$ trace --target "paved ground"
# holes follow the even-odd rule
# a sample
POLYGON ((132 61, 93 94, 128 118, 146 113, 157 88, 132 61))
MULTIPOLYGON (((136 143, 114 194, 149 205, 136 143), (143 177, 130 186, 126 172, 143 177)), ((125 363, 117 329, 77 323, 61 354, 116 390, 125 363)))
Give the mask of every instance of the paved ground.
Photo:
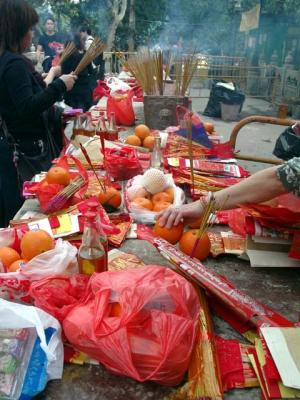
MULTIPOLYGON (((70 400, 75 398, 81 400, 162 400, 174 390, 150 383, 142 384, 137 383, 130 379, 114 376, 101 367, 91 366, 76 366, 70 365, 65 367, 63 381, 51 382, 44 393, 38 397, 39 399, 56 400, 70 400)), ((227 256, 215 260, 211 259, 205 263, 210 268, 226 276, 236 284, 238 288, 245 291, 267 305, 275 309, 294 321, 298 320, 300 307, 300 278, 297 270, 252 269, 248 262, 239 260, 235 257, 227 256)), ((282 130, 282 127, 268 125, 252 124, 242 130, 238 140, 237 148, 241 149, 245 152, 263 156, 270 156, 276 139, 282 130)), ((149 263, 167 264, 151 245, 144 241, 126 241, 122 249, 136 254, 149 263)), ((274 111, 267 102, 260 100, 246 100, 242 116, 257 114, 262 115, 275 115, 274 111)), ((257 400, 261 398, 259 389, 231 391, 225 395, 225 400, 257 400)), ((211 121, 215 124, 217 132, 227 140, 235 123, 211 119, 203 116, 204 121, 211 121)), ((215 318, 215 332, 226 338, 237 338, 244 340, 224 322, 215 318)), ((195 111, 203 112, 208 99, 195 99, 192 106, 195 111)), ((253 163, 242 163, 252 172, 266 166, 253 163)), ((142 104, 135 105, 138 122, 142 122, 143 116, 142 104)), ((121 135, 126 136, 131 129, 121 135)))

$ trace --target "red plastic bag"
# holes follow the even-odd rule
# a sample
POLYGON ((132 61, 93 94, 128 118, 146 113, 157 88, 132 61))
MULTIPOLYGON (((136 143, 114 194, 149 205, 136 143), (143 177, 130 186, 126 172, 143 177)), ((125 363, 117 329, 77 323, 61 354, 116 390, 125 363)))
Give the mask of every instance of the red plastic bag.
POLYGON ((33 283, 32 283, 29 294, 34 300, 34 304, 50 314, 62 322, 72 308, 77 305, 84 294, 90 277, 86 275, 78 275, 80 274, 69 277, 64 275, 53 275, 33 283))
POLYGON ((108 97, 110 92, 110 90, 106 83, 104 81, 98 80, 97 83, 97 85, 93 91, 93 100, 94 102, 98 101, 103 97, 108 97))
POLYGON ((105 149, 105 168, 109 176, 113 178, 118 181, 128 180, 132 178, 137 175, 141 174, 143 171, 140 163, 138 157, 136 150, 130 147, 124 147, 120 149, 111 148, 105 149))
POLYGON ((132 103, 133 91, 122 92, 124 91, 117 91, 112 94, 108 97, 107 104, 107 115, 110 115, 111 112, 115 113, 116 123, 119 125, 132 126, 135 122, 135 116, 132 103))
POLYGON ((198 328, 199 303, 197 294, 192 285, 181 276, 167 268, 159 266, 148 266, 143 268, 114 272, 107 272, 92 275, 85 296, 78 305, 71 310, 63 323, 64 332, 70 343, 90 357, 96 359, 114 373, 131 377, 141 382, 149 380, 165 385, 176 385, 180 383, 189 365, 190 358, 198 328))

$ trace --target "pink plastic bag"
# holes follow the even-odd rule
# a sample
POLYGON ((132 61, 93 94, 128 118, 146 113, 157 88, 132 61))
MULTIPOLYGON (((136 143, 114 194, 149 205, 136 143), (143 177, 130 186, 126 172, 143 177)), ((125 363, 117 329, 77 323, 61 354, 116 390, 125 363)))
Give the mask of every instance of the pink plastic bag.
POLYGON ((131 90, 126 92, 121 91, 115 92, 108 97, 107 104, 107 115, 109 116, 111 112, 115 113, 116 124, 121 125, 130 126, 134 125, 135 121, 135 116, 132 103, 133 92, 131 90))
POLYGON ((148 266, 140 269, 95 274, 91 277, 85 296, 76 307, 72 309, 64 320, 63 326, 66 337, 72 345, 92 358, 97 360, 114 373, 131 377, 141 382, 149 380, 165 385, 176 385, 180 383, 188 367, 198 327, 199 302, 196 292, 191 284, 184 278, 166 267, 156 266, 148 266))

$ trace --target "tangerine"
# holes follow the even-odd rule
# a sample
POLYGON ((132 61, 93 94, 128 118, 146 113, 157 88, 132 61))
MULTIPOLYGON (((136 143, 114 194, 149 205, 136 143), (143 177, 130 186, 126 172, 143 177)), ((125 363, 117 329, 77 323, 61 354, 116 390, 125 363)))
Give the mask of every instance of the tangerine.
POLYGON ((22 268, 22 266, 27 262, 23 259, 18 259, 20 260, 17 260, 11 264, 8 268, 8 272, 15 272, 22 268))
POLYGON ((158 212, 159 212, 169 207, 170 205, 171 207, 171 203, 169 202, 163 201, 159 201, 161 202, 155 202, 154 204, 153 211, 158 212))
POLYGON ((140 207, 147 209, 151 211, 153 210, 153 205, 151 201, 150 200, 143 197, 136 197, 132 203, 133 204, 140 207))
POLYGON ((170 187, 166 189, 165 190, 164 192, 168 194, 170 196, 171 200, 170 200, 172 204, 174 200, 174 188, 172 187, 170 187))
POLYGON ((194 229, 199 228, 202 220, 202 217, 195 219, 192 221, 188 223, 188 227, 192 229, 194 229))
POLYGON ((146 137, 150 135, 150 130, 146 125, 142 124, 141 124, 135 127, 135 135, 139 137, 142 140, 144 140, 146 137))
POLYGON ((116 209, 121 206, 122 198, 120 193, 118 190, 111 186, 112 187, 107 187, 105 192, 101 191, 98 196, 98 199, 101 204, 110 206, 116 209))
POLYGON ((53 166, 55 167, 51 167, 47 173, 46 177, 46 181, 51 184, 59 184, 65 186, 67 186, 70 182, 70 177, 69 172, 65 169, 61 167, 57 166, 53 166))
POLYGON ((22 255, 26 260, 30 260, 36 256, 43 253, 48 251, 54 248, 55 244, 54 240, 46 231, 42 230, 32 231, 26 232, 21 241, 20 246, 22 255))
POLYGON ((0 248, 0 260, 5 268, 8 269, 11 264, 16 261, 20 259, 20 257, 19 253, 15 250, 9 247, 4 247, 0 248))
MULTIPOLYGON (((194 246, 195 243, 197 239, 197 234, 199 232, 195 229, 191 229, 193 230, 186 231, 182 236, 179 243, 179 248, 181 251, 189 256, 191 256, 194 246)), ((208 233, 204 233, 200 239, 198 244, 194 253, 194 257, 200 260, 200 261, 204 259, 209 255, 211 246, 210 240, 207 234, 208 233)))
POLYGON ((206 132, 210 134, 212 134, 214 132, 215 128, 213 124, 209 122, 206 122, 203 124, 206 132))
POLYGON ((152 196, 152 201, 153 203, 162 202, 167 202, 171 203, 171 196, 165 192, 158 192, 152 196))
POLYGON ((155 137, 150 135, 146 137, 143 141, 143 147, 150 149, 148 150, 153 150, 155 142, 155 137))
POLYGON ((169 229, 165 227, 161 227, 159 223, 159 220, 157 220, 153 230, 157 235, 166 240, 170 243, 172 244, 176 244, 180 239, 182 235, 184 227, 183 223, 179 223, 177 226, 173 226, 169 229))
POLYGON ((134 135, 130 135, 126 138, 125 143, 133 146, 140 146, 142 145, 142 141, 141 140, 138 136, 134 135))

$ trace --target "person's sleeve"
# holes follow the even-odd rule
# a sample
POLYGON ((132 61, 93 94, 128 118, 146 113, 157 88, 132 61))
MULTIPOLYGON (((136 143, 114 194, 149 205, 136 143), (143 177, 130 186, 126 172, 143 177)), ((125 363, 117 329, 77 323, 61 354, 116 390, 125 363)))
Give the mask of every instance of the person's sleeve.
POLYGON ((277 175, 279 179, 287 190, 300 197, 300 157, 295 157, 290 160, 278 168, 277 173, 277 175))
POLYGON ((45 44, 44 43, 43 37, 41 36, 38 41, 38 45, 42 46, 44 49, 45 44))
POLYGON ((23 119, 30 119, 39 115, 53 105, 57 101, 59 100, 62 94, 66 91, 66 87, 64 83, 61 79, 57 79, 46 88, 37 93, 33 93, 31 80, 32 78, 23 60, 16 60, 8 66, 4 76, 6 82, 9 95, 16 109, 18 116, 23 119))

